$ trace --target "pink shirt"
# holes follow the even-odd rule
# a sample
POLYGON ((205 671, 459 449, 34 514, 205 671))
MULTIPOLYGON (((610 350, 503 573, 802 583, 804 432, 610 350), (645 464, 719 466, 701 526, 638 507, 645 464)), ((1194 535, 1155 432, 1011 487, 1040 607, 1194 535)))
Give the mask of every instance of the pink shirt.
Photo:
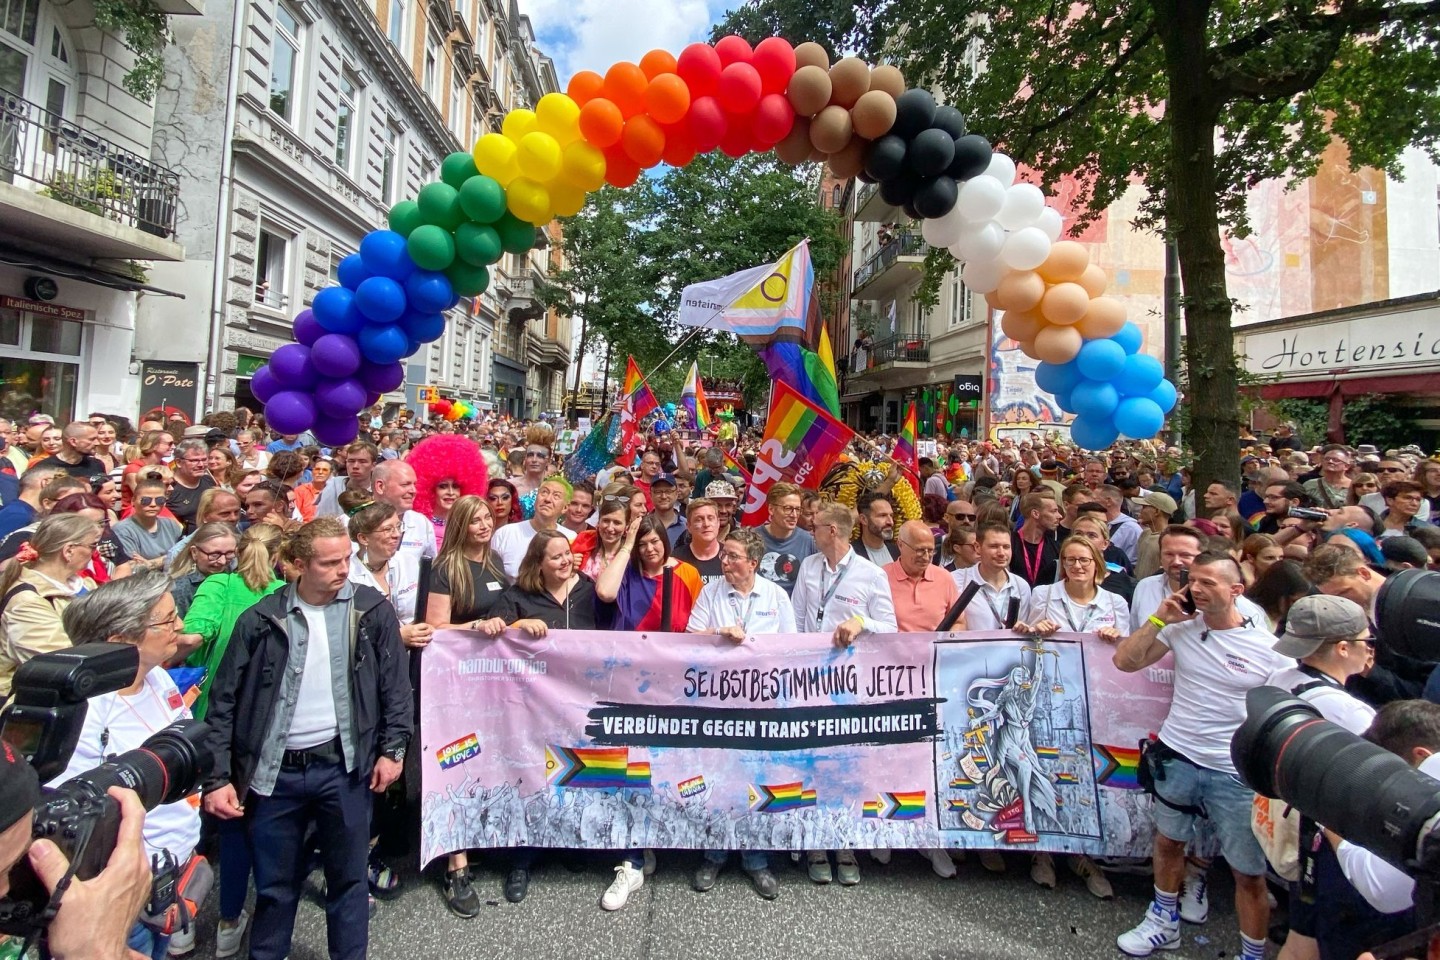
POLYGON ((898 559, 887 564, 883 568, 890 586, 899 632, 933 632, 958 597, 958 589, 950 573, 928 562, 920 578, 912 578, 904 571, 898 559))

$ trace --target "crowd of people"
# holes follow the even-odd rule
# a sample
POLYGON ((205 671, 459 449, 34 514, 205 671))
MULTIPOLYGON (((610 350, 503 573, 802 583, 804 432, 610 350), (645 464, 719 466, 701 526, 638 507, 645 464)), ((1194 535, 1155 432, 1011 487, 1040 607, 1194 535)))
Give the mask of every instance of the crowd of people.
MULTIPOLYGON (((574 430, 499 418, 422 425, 378 420, 344 449, 324 449, 305 436, 273 436, 249 413, 213 415, 200 425, 120 422, 100 414, 69 424, 0 425, 0 696, 24 661, 78 643, 135 644, 142 665, 133 685, 94 700, 64 780, 187 716, 206 719, 216 767, 198 806, 183 801, 153 810, 144 820, 145 849, 184 864, 202 848, 218 857, 219 928, 164 929, 145 919, 128 929, 128 946, 153 960, 190 953, 198 938, 214 938, 217 955, 271 960, 287 957, 305 876, 323 865, 330 957, 363 957, 370 915, 403 884, 401 865, 415 847, 417 658, 443 628, 544 636, 548 630, 695 631, 743 645, 776 633, 824 633, 841 647, 893 632, 934 632, 968 585, 979 589, 952 629, 1091 634, 1113 647, 1116 667, 1134 673, 1173 656, 1175 699, 1144 760, 1154 777, 1154 897, 1138 926, 1117 938, 1120 951, 1138 958, 1179 945, 1181 924, 1206 922, 1211 853, 1221 854, 1234 877, 1242 957, 1264 956, 1274 888, 1250 819, 1254 795, 1238 778, 1228 748, 1250 688, 1268 682, 1309 700, 1328 718, 1420 763, 1440 746, 1440 675, 1388 651, 1375 616, 1376 593, 1394 571, 1440 567, 1440 463, 1418 450, 1329 444, 1304 451, 1290 429, 1238 438, 1241 487, 1220 480, 1196 490, 1181 448, 1134 442, 1093 456, 1052 438, 936 444, 913 477, 891 460, 891 438, 861 435, 845 456, 862 467, 852 496, 776 482, 766 490, 767 523, 747 528, 736 518, 759 437, 749 433, 730 450, 668 436, 578 482, 562 468, 574 430), (1207 820, 1219 847, 1196 846, 1199 821, 1207 820), (420 583, 423 558, 433 559, 428 591, 420 583)), ((1347 958, 1414 925, 1409 894, 1357 849, 1301 821, 1309 867, 1288 890, 1286 960, 1347 958)), ((611 851, 614 878, 600 894, 601 909, 620 910, 657 867, 653 850, 611 851)), ((436 879, 440 897, 461 918, 481 912, 469 850, 454 850, 436 879)), ((856 885, 862 877, 856 850, 814 850, 800 857, 811 882, 856 885)), ((503 897, 524 901, 538 849, 482 852, 504 866, 503 897)), ((758 897, 778 897, 782 882, 774 854, 745 850, 739 864, 758 897)), ((1098 899, 1113 897, 1106 862, 1070 855, 1062 863, 1098 899)), ((715 886, 731 851, 707 850, 690 883, 701 893, 715 886)), ((1030 879, 1045 889, 1058 885, 1055 857, 1039 852, 1026 858, 1030 879)), ((954 877, 960 851, 918 850, 939 877, 954 877)), ((1016 865, 992 850, 978 856, 989 872, 1016 865)), ((21 818, 0 809, 0 832, 21 818)))

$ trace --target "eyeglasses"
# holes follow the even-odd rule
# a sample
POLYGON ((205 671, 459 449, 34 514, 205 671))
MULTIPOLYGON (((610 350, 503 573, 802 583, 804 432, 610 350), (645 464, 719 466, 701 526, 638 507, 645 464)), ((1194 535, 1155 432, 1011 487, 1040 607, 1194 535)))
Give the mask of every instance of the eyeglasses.
POLYGON ((209 561, 214 562, 224 559, 234 559, 237 555, 237 551, 233 549, 229 550, 209 551, 194 547, 195 552, 209 561))
POLYGON ((147 629, 173 629, 180 618, 178 612, 171 615, 168 619, 147 623, 147 629))
POLYGON ((721 552, 721 561, 741 562, 750 559, 748 554, 740 554, 727 552, 721 552))
POLYGON ((947 515, 953 519, 962 520, 976 520, 979 514, 975 513, 956 512, 947 515))
POLYGON ((168 502, 168 498, 164 496, 141 496, 137 498, 138 503, 143 506, 164 506, 168 502))
POLYGON ((399 536, 402 532, 402 526, 399 524, 387 524, 377 528, 373 531, 373 535, 399 536))
POLYGON ((1068 557, 1061 560, 1063 564, 1069 566, 1089 566, 1094 564, 1093 558, 1089 557, 1068 557))
POLYGON ((797 505, 791 506, 778 506, 774 508, 774 512, 786 514, 799 514, 801 510, 801 507, 797 505))

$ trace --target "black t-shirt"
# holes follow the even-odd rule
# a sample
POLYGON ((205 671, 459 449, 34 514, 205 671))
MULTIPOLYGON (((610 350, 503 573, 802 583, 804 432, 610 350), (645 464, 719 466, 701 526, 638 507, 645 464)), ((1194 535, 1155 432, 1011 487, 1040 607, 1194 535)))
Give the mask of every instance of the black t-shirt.
POLYGON ((432 568, 431 593, 437 595, 451 596, 450 622, 460 624, 492 617, 498 602, 506 586, 505 579, 496 576, 487 566, 475 561, 468 561, 474 589, 470 596, 455 597, 448 577, 443 567, 437 564, 432 568))
POLYGON ((55 454, 37 462, 31 470, 50 469, 58 469, 64 471, 68 476, 89 481, 97 477, 103 477, 108 473, 108 469, 102 461, 92 456, 87 456, 75 464, 68 463, 55 454))
POLYGON ((673 551, 673 556, 677 559, 690 564, 696 568, 701 575, 702 581, 705 585, 723 579, 723 575, 719 551, 712 559, 702 560, 696 558, 693 552, 691 544, 688 540, 673 551))
POLYGON ((206 490, 213 488, 216 484, 211 476, 203 475, 194 489, 184 487, 178 482, 174 483, 171 489, 167 491, 167 505, 169 510, 181 523, 186 534, 192 533, 196 528, 195 520, 200 498, 206 490))
POLYGON ((614 604, 600 601, 595 593, 594 582, 582 573, 568 593, 563 607, 547 592, 531 593, 523 590, 516 585, 509 586, 502 592, 491 612, 492 616, 499 616, 509 624, 521 619, 539 619, 552 629, 596 629, 605 630, 612 629, 616 609, 614 604))

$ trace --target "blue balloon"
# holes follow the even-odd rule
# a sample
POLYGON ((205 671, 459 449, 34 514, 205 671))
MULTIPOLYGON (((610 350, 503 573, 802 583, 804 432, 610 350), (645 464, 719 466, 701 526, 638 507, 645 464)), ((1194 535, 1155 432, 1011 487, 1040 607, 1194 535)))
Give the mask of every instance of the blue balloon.
POLYGON ((1165 417, 1161 407, 1147 397, 1128 397, 1121 402, 1114 413, 1114 425, 1125 436, 1134 439, 1150 439, 1160 432, 1164 425, 1165 417))
POLYGON ((1076 412, 1073 406, 1072 397, 1072 390, 1066 389, 1055 392, 1054 395, 1056 402, 1062 411, 1073 414, 1076 412))
POLYGON ((444 315, 437 313, 425 313, 412 310, 405 314, 400 323, 409 338, 422 344, 436 340, 443 334, 446 321, 444 315))
POLYGON ((401 359, 409 358, 418 352, 423 345, 419 340, 409 339, 404 353, 401 359))
POLYGON ((1062 364, 1056 364, 1042 361, 1036 366, 1035 377, 1037 385, 1047 392, 1058 395, 1060 392, 1073 389, 1085 377, 1079 372, 1073 359, 1062 364))
POLYGON ((1095 451, 1107 448, 1118 439, 1118 431, 1114 423, 1109 419, 1093 420, 1083 417, 1078 417, 1071 425, 1071 438, 1074 443, 1083 449, 1095 451))
POLYGON ((416 268, 408 253, 406 237, 391 230, 376 230, 366 235, 360 243, 360 253, 364 266, 372 276, 383 276, 403 283, 416 268))
POLYGON ((341 285, 353 291, 366 279, 371 275, 359 253, 346 256, 337 266, 337 276, 341 285))
POLYGON ((449 279, 442 273, 418 270, 405 281, 405 291, 410 309, 424 313, 437 313, 449 308, 455 295, 449 279))
POLYGON ((1134 322, 1126 322, 1119 332, 1113 335, 1110 339, 1119 344, 1127 355, 1137 354, 1143 344, 1143 335, 1139 327, 1134 322))
POLYGON ((355 293, 355 303, 358 310, 372 323, 389 324, 399 319, 405 311, 407 303, 405 289, 397 282, 387 277, 378 276, 369 278, 362 283, 355 293))
POLYGON ((1114 379, 1124 367, 1126 353, 1122 346, 1113 339, 1087 340, 1082 346, 1074 361, 1079 371, 1087 378, 1094 381, 1108 382, 1114 379))
POLYGON ((461 298, 459 294, 453 294, 450 300, 446 305, 444 309, 447 310, 452 309, 460 303, 461 298))
POLYGON ((1158 385, 1148 394, 1148 398, 1158 406, 1164 414, 1168 414, 1175 407, 1178 397, 1177 389, 1170 381, 1162 379, 1158 385))
POLYGON ((364 325, 365 319, 356 308, 354 301, 356 295, 347 288, 337 286, 323 289, 316 296, 310 309, 316 322, 329 333, 354 334, 364 325))
POLYGON ((1074 387, 1070 395, 1074 410, 1077 415, 1093 421, 1109 420, 1121 400, 1113 383, 1086 379, 1074 387))
POLYGON ((405 354, 409 339, 402 327, 397 324, 369 324, 360 332, 359 339, 360 349, 365 359, 375 364, 389 364, 400 360, 405 354))
POLYGON ((1122 396, 1146 396, 1154 389, 1164 377, 1164 368, 1160 361, 1150 355, 1137 353, 1126 358, 1124 367, 1114 383, 1122 396))

